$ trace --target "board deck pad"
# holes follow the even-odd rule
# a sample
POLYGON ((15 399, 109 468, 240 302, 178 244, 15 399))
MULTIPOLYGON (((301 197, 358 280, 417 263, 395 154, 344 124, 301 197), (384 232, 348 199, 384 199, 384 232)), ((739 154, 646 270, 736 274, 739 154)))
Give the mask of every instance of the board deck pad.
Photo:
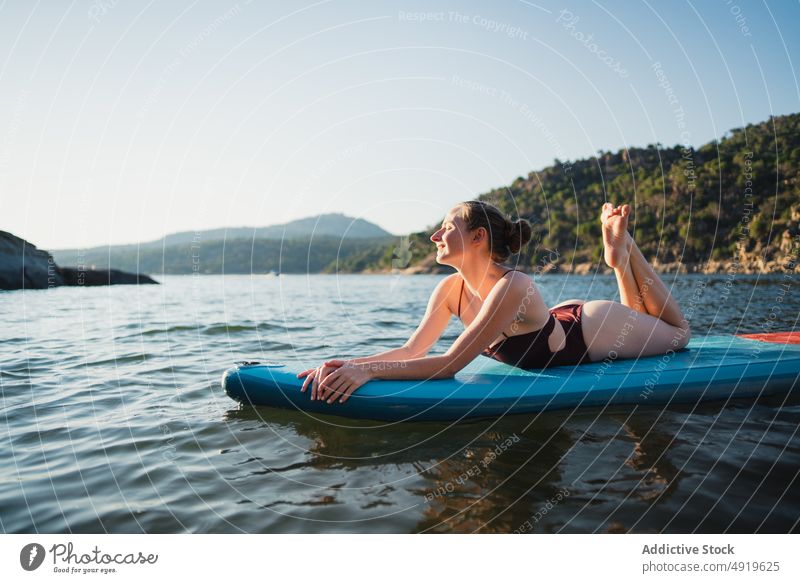
POLYGON ((320 361, 283 363, 257 362, 240 363, 224 372, 222 386, 231 398, 246 404, 295 409, 313 414, 320 413, 386 421, 437 421, 531 413, 553 409, 571 409, 612 405, 663 405, 782 394, 797 388, 800 371, 800 344, 792 343, 800 334, 781 332, 756 338, 731 335, 708 336, 691 340, 687 348, 673 353, 636 359, 621 359, 538 370, 527 370, 511 366, 481 355, 450 379, 426 380, 374 380, 364 384, 345 403, 310 401, 310 390, 300 393, 304 379, 297 378, 297 372, 320 365, 320 361))

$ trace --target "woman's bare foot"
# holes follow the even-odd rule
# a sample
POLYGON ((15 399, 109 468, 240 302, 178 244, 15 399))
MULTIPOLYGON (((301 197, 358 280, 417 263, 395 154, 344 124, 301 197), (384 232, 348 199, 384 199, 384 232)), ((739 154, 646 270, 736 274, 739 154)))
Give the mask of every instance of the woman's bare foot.
POLYGON ((615 207, 610 203, 605 203, 602 208, 601 217, 604 246, 604 258, 608 266, 612 268, 624 268, 629 262, 632 239, 627 230, 628 217, 630 212, 630 207, 626 204, 615 207))

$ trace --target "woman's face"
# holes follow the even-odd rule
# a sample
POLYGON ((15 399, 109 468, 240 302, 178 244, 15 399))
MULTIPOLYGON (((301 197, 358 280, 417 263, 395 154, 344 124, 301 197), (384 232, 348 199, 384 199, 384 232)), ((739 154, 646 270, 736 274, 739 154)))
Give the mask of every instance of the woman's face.
POLYGON ((469 235, 466 231, 466 226, 457 209, 453 209, 448 213, 439 229, 429 239, 435 243, 437 248, 436 261, 441 264, 453 265, 454 260, 462 255, 466 247, 469 235))

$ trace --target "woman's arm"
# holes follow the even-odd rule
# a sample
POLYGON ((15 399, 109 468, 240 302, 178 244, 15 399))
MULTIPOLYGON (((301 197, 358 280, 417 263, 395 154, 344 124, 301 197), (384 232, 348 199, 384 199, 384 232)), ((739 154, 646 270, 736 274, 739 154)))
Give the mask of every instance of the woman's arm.
POLYGON ((537 292, 530 278, 524 274, 515 274, 510 277, 502 279, 492 290, 474 320, 443 355, 401 360, 387 360, 344 366, 327 376, 320 385, 322 398, 332 402, 340 394, 345 402, 352 392, 367 381, 375 379, 409 380, 450 378, 475 358, 526 309, 525 303, 531 301, 527 294, 537 292))
POLYGON ((520 315, 526 308, 525 304, 532 300, 526 296, 531 293, 538 293, 530 278, 524 274, 515 274, 511 277, 502 279, 492 290, 475 318, 443 355, 403 360, 376 361, 368 364, 371 379, 431 379, 450 378, 472 361, 520 315))
POLYGON ((404 346, 365 357, 347 359, 346 362, 357 364, 362 364, 379 361, 388 360, 402 360, 414 358, 415 356, 408 347, 404 345, 404 346))

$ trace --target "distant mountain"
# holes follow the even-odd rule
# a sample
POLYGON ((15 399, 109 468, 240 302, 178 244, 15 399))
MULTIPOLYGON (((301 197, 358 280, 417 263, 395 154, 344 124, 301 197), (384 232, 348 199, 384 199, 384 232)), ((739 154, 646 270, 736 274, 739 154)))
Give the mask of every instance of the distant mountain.
POLYGON ((151 273, 190 274, 196 272, 209 274, 224 273, 265 273, 272 270, 288 273, 322 272, 336 269, 337 263, 343 271, 351 256, 381 256, 397 237, 372 223, 338 213, 333 213, 291 221, 285 224, 262 227, 239 227, 174 233, 157 240, 139 244, 103 246, 86 249, 68 249, 51 251, 57 263, 69 266, 92 266, 103 269, 139 270, 151 273))
POLYGON ((299 219, 283 224, 260 227, 236 227, 197 231, 187 231, 171 234, 161 239, 139 245, 139 247, 155 245, 160 247, 173 244, 190 243, 196 240, 209 241, 232 239, 285 239, 330 236, 345 239, 392 237, 393 235, 376 225, 363 219, 350 217, 340 213, 330 213, 321 215, 299 219))
POLYGON ((357 271, 348 267, 351 257, 381 256, 387 247, 391 246, 393 238, 382 237, 372 239, 323 236, 285 239, 255 239, 201 240, 194 242, 169 244, 164 247, 146 246, 138 249, 126 247, 110 247, 71 253, 63 251, 59 253, 60 261, 77 266, 144 272, 154 274, 235 274, 266 273, 273 271, 284 273, 308 273, 357 271))

